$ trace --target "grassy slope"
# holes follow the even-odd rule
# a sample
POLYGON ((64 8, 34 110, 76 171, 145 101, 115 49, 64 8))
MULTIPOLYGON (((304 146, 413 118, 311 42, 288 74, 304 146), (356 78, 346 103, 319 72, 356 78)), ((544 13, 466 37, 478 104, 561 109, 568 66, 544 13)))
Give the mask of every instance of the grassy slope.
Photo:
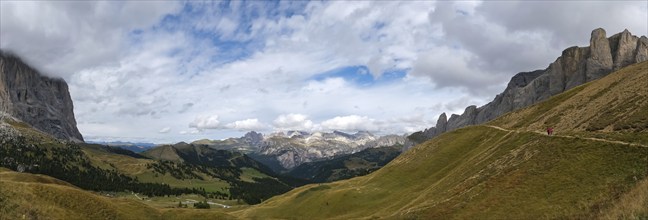
MULTIPOLYGON (((536 133, 548 125, 555 127, 558 134, 568 134, 576 136, 603 136, 620 140, 644 144, 646 115, 645 113, 648 61, 627 68, 598 81, 584 85, 540 104, 507 115, 488 124, 520 131, 515 133, 486 126, 474 126, 447 133, 414 148, 400 156, 383 168, 367 176, 328 184, 308 185, 273 198, 259 205, 229 213, 236 216, 261 219, 276 218, 311 218, 315 219, 334 218, 340 219, 382 217, 401 218, 453 218, 457 219, 506 218, 534 219, 539 218, 648 218, 648 178, 648 148, 584 139, 578 139, 556 136, 550 137, 536 133), (605 116, 615 116, 611 123, 605 116)), ((115 217, 144 219, 149 218, 225 218, 230 217, 215 210, 167 209, 153 209, 139 202, 107 198, 71 187, 57 184, 32 183, 30 178, 2 177, 0 189, 1 216, 12 219, 25 214, 38 216, 46 213, 54 218, 106 218, 115 217), (28 179, 24 183, 9 179, 28 179)))
POLYGON ((341 156, 333 159, 321 161, 310 162, 302 164, 290 171, 287 175, 297 178, 306 179, 317 183, 330 182, 351 178, 368 174, 382 167, 399 155, 401 151, 399 147, 383 147, 379 148, 370 148, 353 154, 341 156))
POLYGON ((76 188, 65 182, 47 176, 13 172, 6 169, 0 169, 0 219, 39 219, 43 218, 50 219, 190 219, 201 218, 231 219, 229 215, 213 210, 187 210, 165 209, 156 209, 136 200, 110 198, 76 188))
MULTIPOLYGON (((231 185, 226 181, 198 172, 202 176, 204 180, 196 179, 188 179, 180 180, 167 173, 166 175, 156 174, 153 169, 147 168, 147 164, 156 162, 150 159, 140 159, 118 154, 108 152, 96 147, 86 147, 82 149, 89 157, 92 161, 94 165, 106 169, 115 169, 124 174, 134 177, 143 182, 158 183, 164 183, 168 184, 172 187, 187 188, 203 188, 208 192, 218 192, 229 193, 227 190, 231 185)), ((143 154, 155 158, 160 157, 160 152, 166 152, 161 158, 178 158, 174 161, 182 162, 182 160, 171 146, 160 146, 162 147, 153 148, 143 154)), ((270 178, 269 176, 262 173, 255 169, 246 167, 241 169, 243 171, 240 177, 242 181, 254 182, 253 177, 260 178, 270 178)))
POLYGON ((137 216, 143 219, 151 219, 160 216, 154 214, 154 210, 141 203, 125 200, 109 199, 74 187, 62 181, 47 176, 13 172, 4 170, 0 172, 1 177, 0 182, 0 202, 2 204, 0 212, 3 219, 17 219, 26 217, 30 219, 45 217, 55 219, 80 219, 84 218, 103 219, 119 217, 124 218, 128 216, 137 216))
POLYGON ((524 130, 543 131, 548 125, 555 128, 556 133, 577 134, 581 136, 595 137, 623 141, 648 145, 648 61, 638 64, 632 65, 598 80, 582 85, 539 104, 507 114, 489 123, 507 128, 524 130))
POLYGON ((208 192, 221 192, 228 193, 227 189, 231 186, 226 182, 219 179, 210 177, 206 175, 202 175, 205 180, 195 179, 189 179, 181 180, 175 178, 168 173, 164 175, 156 174, 153 169, 148 169, 145 165, 156 162, 154 160, 146 159, 140 159, 118 154, 110 153, 96 148, 84 147, 83 150, 89 157, 95 166, 107 169, 115 169, 124 174, 134 177, 143 182, 158 183, 164 183, 168 184, 172 187, 185 188, 197 188, 202 187, 208 192))
POLYGON ((591 136, 606 135, 618 140, 644 144, 648 114, 644 114, 648 84, 648 61, 624 69, 601 80, 584 85, 532 107, 511 113, 489 124, 517 130, 521 132, 508 132, 485 126, 474 126, 447 133, 416 147, 400 156, 381 170, 367 176, 329 184, 302 187, 254 207, 235 213, 250 218, 369 218, 373 217, 452 218, 467 219, 482 218, 581 218, 608 217, 598 213, 609 213, 614 216, 635 217, 648 217, 648 206, 635 205, 648 203, 646 196, 637 196, 636 193, 647 192, 646 176, 648 172, 648 148, 608 142, 554 136, 550 137, 537 133, 549 125, 555 127, 558 134, 565 133, 577 136, 591 136), (615 120, 606 120, 613 115, 615 120))

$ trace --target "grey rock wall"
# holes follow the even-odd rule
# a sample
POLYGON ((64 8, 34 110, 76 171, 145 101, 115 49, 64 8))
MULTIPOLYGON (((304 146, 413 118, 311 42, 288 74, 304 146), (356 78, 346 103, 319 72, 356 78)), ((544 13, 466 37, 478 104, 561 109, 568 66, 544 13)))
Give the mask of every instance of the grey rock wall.
POLYGON ((59 139, 82 142, 83 138, 77 128, 73 110, 73 104, 68 89, 67 83, 62 79, 56 79, 43 76, 36 70, 27 65, 17 57, 0 51, 0 109, 10 116, 17 118, 39 130, 49 134, 59 139))
POLYGON ((577 86, 602 77, 616 70, 632 64, 648 60, 648 40, 645 36, 639 37, 632 35, 627 29, 606 39, 606 31, 600 28, 592 30, 589 47, 572 47, 565 49, 559 57, 545 69, 528 72, 521 72, 512 77, 505 90, 499 94, 489 103, 481 107, 471 106, 467 107, 462 115, 453 114, 447 122, 445 112, 440 116, 435 127, 428 128, 422 132, 425 137, 429 139, 442 133, 463 127, 487 122, 507 113, 539 102, 577 86))

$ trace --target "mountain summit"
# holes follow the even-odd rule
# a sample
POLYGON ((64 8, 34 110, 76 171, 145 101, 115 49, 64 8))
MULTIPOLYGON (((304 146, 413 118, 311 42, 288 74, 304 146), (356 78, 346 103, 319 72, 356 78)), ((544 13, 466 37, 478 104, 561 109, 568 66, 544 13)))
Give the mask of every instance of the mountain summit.
POLYGON ((23 121, 29 124, 35 128, 51 135, 59 139, 68 140, 79 142, 83 142, 83 137, 77 128, 73 110, 73 104, 68 89, 67 83, 62 79, 56 79, 43 76, 35 69, 26 64, 19 58, 13 55, 0 51, 0 111, 4 112, 10 116, 23 121))
POLYGON ((631 34, 627 29, 608 38, 604 29, 600 28, 592 30, 589 47, 572 47, 565 49, 560 57, 545 69, 519 73, 513 76, 504 92, 496 96, 492 102, 480 107, 472 105, 467 107, 462 115, 452 114, 448 120, 445 112, 439 116, 436 126, 414 134, 412 137, 418 141, 426 140, 446 132, 471 125, 482 124, 506 113, 529 106, 582 84, 598 79, 618 69, 648 60, 648 38, 644 36, 638 37, 631 34))

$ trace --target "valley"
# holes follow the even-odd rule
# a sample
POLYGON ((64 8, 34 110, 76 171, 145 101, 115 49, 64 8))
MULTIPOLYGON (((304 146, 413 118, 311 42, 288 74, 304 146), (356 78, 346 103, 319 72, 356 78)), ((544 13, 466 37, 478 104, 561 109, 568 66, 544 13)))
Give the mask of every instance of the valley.
POLYGON ((643 62, 618 71, 602 79, 585 84, 530 107, 509 113, 485 125, 471 126, 443 134, 406 152, 380 170, 366 176, 324 185, 314 185, 303 187, 272 199, 260 205, 236 213, 247 217, 270 216, 274 218, 289 218, 293 216, 307 216, 311 218, 358 218, 365 216, 396 218, 421 218, 463 219, 484 216, 491 218, 518 218, 525 219, 548 218, 640 218, 648 213, 648 199, 633 193, 646 190, 645 184, 648 173, 648 149, 644 140, 648 131, 648 114, 632 115, 647 108, 646 103, 636 98, 648 96, 648 62, 643 62), (618 115, 618 120, 608 121, 609 115, 599 113, 609 110, 616 103, 628 103, 610 114, 618 115), (582 115, 593 114, 586 121, 579 117, 566 117, 556 120, 556 115, 582 115), (553 136, 546 136, 545 126, 554 126, 558 132, 553 136), (610 122, 596 132, 588 128, 602 122, 610 122), (289 207, 297 213, 288 215, 277 211, 289 207), (596 136, 615 136, 611 140, 596 136), (627 91, 632 91, 633 96, 623 96, 627 91), (384 208, 380 210, 371 209, 376 206, 384 208), (598 95, 602 90, 608 95, 598 95))
POLYGON ((297 1, 253 2, 93 2, 2 2, 0 50, 0 219, 441 219, 648 219, 648 41, 641 23, 627 17, 648 16, 648 9, 636 3, 574 2, 398 2, 301 2, 297 1), (605 22, 599 21, 596 9, 607 12, 605 22), (566 13, 576 6, 583 14, 566 13))
MULTIPOLYGON (((607 120, 607 115, 595 114, 586 121, 556 120, 555 114, 565 115, 595 113, 615 102, 629 103, 619 110, 632 113, 645 109, 646 102, 626 102, 626 100, 648 95, 645 85, 648 74, 648 62, 633 65, 602 79, 588 83, 535 105, 512 112, 484 125, 472 126, 449 132, 415 147, 399 156, 386 166, 366 176, 330 183, 306 185, 274 197, 255 206, 243 206, 221 200, 210 200, 216 203, 223 203, 232 207, 223 209, 216 206, 209 211, 169 208, 181 200, 189 201, 201 198, 183 196, 169 200, 156 197, 137 201, 130 195, 120 196, 124 199, 96 197, 109 204, 136 203, 158 210, 156 218, 169 215, 173 218, 195 217, 204 215, 243 218, 293 218, 297 216, 312 218, 360 218, 364 216, 395 218, 474 218, 479 216, 529 218, 551 218, 568 216, 575 218, 629 218, 646 215, 648 199, 635 193, 645 190, 648 168, 648 147, 643 139, 648 131, 648 115, 618 114, 619 118, 598 131, 591 131, 589 127, 607 120), (599 95, 602 87, 610 94, 623 94, 632 89, 634 97, 599 95), (550 123, 556 128, 556 134, 548 137, 543 129, 550 123), (582 103, 583 97, 595 97, 596 101, 582 103), (581 108, 564 108, 578 104, 581 108), (371 207, 384 207, 378 211, 371 207), (284 213, 285 208, 293 211, 284 213), (600 138, 611 136, 615 139, 600 138)), ((116 169, 143 177, 150 159, 133 158, 117 154, 101 156, 100 150, 89 148, 84 150, 90 157, 107 164, 115 164, 116 169)), ((65 182, 49 178, 3 177, 3 184, 12 186, 4 189, 21 189, 23 182, 44 182, 72 187, 65 182)), ((39 201, 48 198, 47 194, 36 194, 34 199, 39 201)), ((5 171, 2 175, 32 175, 5 171)), ((42 190, 60 190, 61 186, 43 188, 42 190)), ((250 179, 262 174, 252 172, 250 179)), ((18 212, 5 210, 6 215, 18 212)), ((19 130, 28 131, 16 124, 19 130)), ((32 139, 41 134, 33 133, 32 139)))

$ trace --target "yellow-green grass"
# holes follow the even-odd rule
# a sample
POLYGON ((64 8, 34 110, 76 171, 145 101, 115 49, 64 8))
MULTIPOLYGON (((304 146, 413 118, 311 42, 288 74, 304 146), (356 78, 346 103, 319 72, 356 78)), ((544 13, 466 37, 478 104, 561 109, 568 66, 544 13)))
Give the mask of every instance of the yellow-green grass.
POLYGON ((185 179, 183 180, 177 179, 169 174, 168 173, 163 175, 158 173, 154 173, 152 172, 146 172, 133 176, 138 178, 138 180, 142 182, 159 183, 163 183, 167 184, 172 187, 185 188, 204 188, 208 192, 220 192, 227 193, 230 186, 227 182, 217 178, 214 178, 203 175, 204 180, 196 179, 185 179))
POLYGON ((615 204, 607 209, 601 213, 600 218, 605 219, 648 219, 648 178, 646 178, 629 191, 621 196, 615 204))
POLYGON ((605 218, 648 218, 648 148, 618 143, 579 138, 543 135, 538 133, 548 126, 556 127, 556 133, 580 137, 595 137, 644 144, 648 118, 644 112, 648 105, 648 61, 625 68, 602 79, 581 86, 536 105, 510 113, 488 124, 516 131, 508 131, 486 126, 473 126, 446 133, 409 150, 378 171, 362 177, 326 184, 308 185, 270 199, 259 205, 226 210, 222 209, 203 210, 170 208, 158 209, 132 199, 111 199, 64 185, 1 180, 0 190, 1 216, 18 217, 25 213, 63 219, 77 210, 83 218, 145 218, 200 219, 227 218, 231 215, 246 219, 347 219, 370 218, 453 219, 509 219, 574 218, 582 219, 605 218), (89 203, 97 207, 93 209, 81 203, 89 199, 74 195, 78 193, 91 198, 89 203), (58 194, 61 187, 71 192, 58 194))
POLYGON ((310 185, 273 198, 257 206, 234 213, 249 218, 335 218, 339 219, 372 217, 461 219, 502 218, 530 219, 543 218, 584 218, 595 217, 598 212, 615 204, 615 198, 627 192, 648 173, 648 148, 634 147, 612 143, 556 137, 550 137, 530 132, 517 133, 503 131, 483 126, 462 129, 442 135, 405 153, 380 170, 367 176, 323 185, 310 185))
POLYGON ((145 151, 141 153, 141 154, 150 158, 154 158, 162 160, 174 161, 178 162, 179 161, 183 161, 182 159, 177 153, 173 146, 167 145, 163 146, 159 146, 145 151))
POLYGON ((5 122, 9 124, 13 128, 15 129, 30 142, 38 143, 44 147, 66 147, 65 143, 58 140, 50 135, 37 130, 33 128, 29 125, 25 123, 20 121, 16 121, 9 119, 5 119, 5 122))
POLYGON ((202 174, 203 180, 197 179, 187 179, 181 180, 174 177, 167 173, 163 175, 158 173, 155 173, 153 169, 147 167, 147 165, 155 162, 154 160, 133 158, 129 156, 105 152, 99 149, 86 147, 82 149, 88 156, 95 166, 106 169, 115 169, 122 173, 133 177, 137 177, 139 181, 151 183, 165 183, 172 187, 183 188, 203 188, 208 192, 219 192, 228 193, 229 184, 225 181, 202 174))
POLYGON ((648 168, 648 148, 606 141, 586 139, 578 137, 595 137, 644 144, 648 123, 648 61, 625 68, 602 79, 578 87, 533 106, 506 114, 485 126, 473 126, 447 133, 411 149, 378 171, 367 176, 329 184, 305 186, 246 210, 234 212, 247 218, 332 218, 339 219, 380 217, 434 219, 484 219, 593 218, 606 218, 605 211, 616 217, 644 217, 646 212, 645 206, 638 206, 633 203, 645 204, 646 196, 634 196, 645 191, 648 168), (568 134, 574 137, 546 136, 541 133, 548 126, 555 128, 557 134, 568 134), (504 127, 501 131, 489 125, 504 127))
POLYGON ((45 175, 37 174, 33 174, 14 172, 9 169, 0 166, 0 181, 18 182, 27 183, 36 183, 49 184, 62 185, 66 186, 75 187, 73 185, 61 180, 45 175))
POLYGON ((88 157, 95 166, 105 169, 115 169, 122 173, 127 175, 134 176, 142 174, 147 172, 151 172, 151 169, 147 169, 147 165, 156 162, 149 159, 141 159, 119 154, 109 153, 102 150, 88 147, 85 147, 81 149, 88 157))
POLYGON ((0 219, 103 219, 231 219, 234 218, 216 209, 204 211, 189 209, 182 210, 170 209, 160 209, 154 208, 140 201, 122 198, 110 198, 76 188, 65 182, 47 176, 13 172, 6 169, 0 169, 0 207, 0 219))
POLYGON ((197 209, 179 208, 181 209, 175 208, 170 208, 168 209, 161 209, 162 219, 185 220, 207 219, 208 220, 219 220, 238 219, 230 214, 223 213, 222 209, 214 209, 216 208, 208 209, 197 209))
POLYGON ((245 168, 241 168, 242 172, 241 176, 240 174, 240 178, 242 181, 251 182, 255 182, 253 178, 273 178, 269 176, 265 174, 264 174, 257 170, 252 168, 244 167, 245 168))
MULTIPOLYGON (((203 201, 206 199, 200 195, 191 194, 187 195, 185 194, 178 196, 171 196, 149 197, 144 196, 138 194, 137 196, 131 193, 117 193, 116 197, 134 200, 139 201, 147 205, 157 208, 177 208, 179 201, 186 205, 188 201, 203 201)), ((233 200, 207 199, 207 201, 221 204, 231 206, 242 206, 237 201, 233 200)), ((218 209, 224 209, 220 206, 216 205, 211 205, 211 208, 218 209)), ((188 208, 192 207, 190 204, 188 208)))
POLYGON ((150 207, 138 202, 122 199, 111 199, 73 187, 68 184, 57 184, 63 181, 41 175, 25 174, 7 171, 2 171, 0 182, 0 218, 5 219, 111 219, 120 218, 125 219, 129 218, 148 219, 155 219, 160 217, 160 214, 150 207))
POLYGON ((543 131, 548 127, 553 127, 557 133, 591 137, 598 137, 648 145, 648 61, 626 67, 603 78, 580 86, 533 106, 509 113, 489 123, 505 128, 538 131, 543 131))

